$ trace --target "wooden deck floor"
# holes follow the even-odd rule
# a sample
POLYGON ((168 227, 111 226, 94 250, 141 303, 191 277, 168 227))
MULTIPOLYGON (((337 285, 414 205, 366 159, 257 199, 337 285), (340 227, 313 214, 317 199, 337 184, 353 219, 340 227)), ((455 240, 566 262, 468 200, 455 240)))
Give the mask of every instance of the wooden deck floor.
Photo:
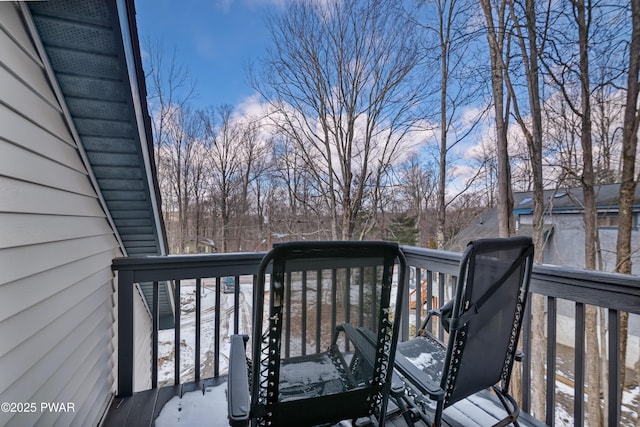
MULTIPOLYGON (((214 390, 218 391, 209 395, 216 399, 223 401, 214 402, 213 408, 208 406, 200 415, 206 418, 206 425, 227 425, 226 402, 225 396, 217 386, 225 387, 226 377, 149 390, 137 393, 127 398, 115 398, 103 423, 103 427, 126 427, 155 426, 155 422, 162 411, 162 425, 180 427, 187 425, 201 425, 189 423, 189 408, 179 403, 186 401, 185 394, 192 392, 199 392, 196 396, 204 399, 208 397, 205 393, 214 390), (177 396, 180 400, 177 405, 172 399, 177 396), (175 403, 171 405, 166 405, 170 401, 175 403)), ((497 419, 496 414, 500 414, 502 410, 497 401, 490 392, 476 394, 473 398, 462 401, 445 411, 443 425, 451 427, 486 426, 492 425, 497 419)), ((392 427, 407 427, 407 423, 398 412, 394 410, 394 405, 390 403, 390 408, 386 421, 386 425, 392 427)), ((532 418, 528 414, 522 413, 518 421, 522 427, 542 427, 543 423, 532 418)), ((417 425, 427 427, 423 423, 417 425)))

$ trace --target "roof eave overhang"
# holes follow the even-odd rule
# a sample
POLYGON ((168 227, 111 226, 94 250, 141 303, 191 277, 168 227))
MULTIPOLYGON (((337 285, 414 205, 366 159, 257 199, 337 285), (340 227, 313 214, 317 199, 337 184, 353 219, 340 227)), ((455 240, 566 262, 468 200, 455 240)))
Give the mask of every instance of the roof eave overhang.
POLYGON ((116 0, 120 22, 120 26, 130 84, 131 91, 143 156, 147 183, 152 192, 151 199, 153 210, 153 217, 158 233, 160 255, 168 255, 168 246, 165 239, 164 224, 161 216, 159 202, 159 188, 155 171, 155 165, 152 160, 153 144, 150 121, 146 101, 146 89, 144 98, 141 94, 141 90, 144 85, 144 74, 142 66, 137 31, 135 23, 135 9, 133 0, 116 0))

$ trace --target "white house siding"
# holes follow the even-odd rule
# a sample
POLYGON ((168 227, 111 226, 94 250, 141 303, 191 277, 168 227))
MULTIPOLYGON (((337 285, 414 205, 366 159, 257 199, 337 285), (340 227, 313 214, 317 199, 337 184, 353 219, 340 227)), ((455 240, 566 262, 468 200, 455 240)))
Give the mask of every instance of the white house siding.
POLYGON ((134 338, 134 391, 139 391, 151 388, 151 356, 152 336, 150 332, 152 327, 152 322, 148 310, 143 301, 143 299, 138 292, 134 292, 141 297, 134 299, 134 323, 135 327, 134 338))
MULTIPOLYGON (((115 390, 114 281, 111 269, 112 258, 123 255, 102 209, 35 48, 21 18, 20 10, 14 3, 0 2, 0 402, 36 403, 36 411, 27 415, 0 411, 0 425, 16 426, 37 425, 97 425, 115 390), (40 403, 73 403, 73 412, 66 413, 41 410, 40 403)), ((148 336, 149 327, 142 304, 139 300, 136 307, 139 330, 138 334, 148 336)), ((148 355, 148 350, 140 346, 140 353, 148 355)), ((140 364, 145 368, 149 366, 148 358, 140 364)))

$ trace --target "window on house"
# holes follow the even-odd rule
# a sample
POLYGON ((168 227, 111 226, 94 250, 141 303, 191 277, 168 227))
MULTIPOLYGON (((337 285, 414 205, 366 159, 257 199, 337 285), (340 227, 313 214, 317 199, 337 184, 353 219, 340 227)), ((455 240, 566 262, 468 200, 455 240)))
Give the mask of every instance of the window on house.
POLYGON ((597 221, 598 227, 607 228, 617 228, 619 224, 619 219, 617 214, 601 214, 600 216, 599 214, 597 221))

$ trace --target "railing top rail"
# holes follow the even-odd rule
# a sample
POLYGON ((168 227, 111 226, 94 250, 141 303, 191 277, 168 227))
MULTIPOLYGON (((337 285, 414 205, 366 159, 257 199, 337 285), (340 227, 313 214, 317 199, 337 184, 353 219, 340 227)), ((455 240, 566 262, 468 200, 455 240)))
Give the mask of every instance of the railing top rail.
POLYGON ((130 270, 144 268, 153 268, 154 265, 163 264, 161 265, 176 264, 178 265, 214 262, 223 262, 237 260, 254 260, 256 259, 261 260, 267 252, 238 252, 236 253, 202 254, 170 255, 156 255, 120 257, 113 260, 114 269, 121 270, 130 270))
MULTIPOLYGON (((539 264, 533 266, 531 288, 532 292, 541 294, 628 312, 640 314, 640 277, 636 276, 551 265, 539 264)), ((410 266, 425 268, 456 275, 461 254, 459 253, 404 246, 402 248, 405 253, 410 266)))
POLYGON ((439 272, 457 275, 459 269, 459 265, 462 255, 462 253, 422 248, 410 246, 400 246, 407 260, 407 264, 411 266, 427 269, 439 272))
POLYGON ((574 301, 633 313, 640 314, 640 277, 630 275, 542 264, 534 266, 532 273, 531 291, 536 293, 574 301))
POLYGON ((147 282, 168 280, 189 279, 201 277, 213 277, 247 275, 253 275, 257 273, 258 266, 266 252, 248 252, 244 253, 234 253, 198 255, 145 256, 139 257, 121 257, 113 260, 112 269, 118 271, 133 271, 133 282, 147 282))
MULTIPOLYGON (((640 277, 636 276, 549 265, 535 265, 533 269, 531 288, 532 292, 594 305, 640 314, 640 277)), ((113 261, 113 269, 119 271, 129 271, 133 272, 135 282, 143 282, 210 277, 249 275, 256 274, 258 266, 266 252, 239 253, 196 255, 151 256, 118 258, 113 261)), ((402 246, 408 265, 454 275, 458 273, 461 254, 459 253, 406 246, 402 246)))

